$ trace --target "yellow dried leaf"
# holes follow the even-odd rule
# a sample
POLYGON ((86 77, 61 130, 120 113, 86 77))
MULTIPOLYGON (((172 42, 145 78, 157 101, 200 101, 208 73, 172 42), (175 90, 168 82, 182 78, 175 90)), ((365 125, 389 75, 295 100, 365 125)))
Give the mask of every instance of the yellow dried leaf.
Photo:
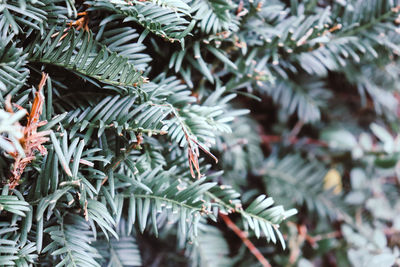
POLYGON ((324 189, 327 190, 332 189, 333 187, 333 192, 334 194, 338 194, 342 192, 342 178, 339 172, 335 169, 330 169, 327 173, 324 178, 324 189))

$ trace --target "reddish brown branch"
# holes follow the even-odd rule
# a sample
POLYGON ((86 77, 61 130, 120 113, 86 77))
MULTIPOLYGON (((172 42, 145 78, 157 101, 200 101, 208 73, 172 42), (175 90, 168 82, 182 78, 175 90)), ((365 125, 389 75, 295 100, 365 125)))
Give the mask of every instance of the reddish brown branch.
POLYGON ((297 261, 299 257, 301 252, 301 248, 302 248, 305 242, 307 242, 314 248, 318 248, 318 242, 322 240, 335 238, 339 238, 341 236, 341 232, 337 231, 326 233, 320 234, 313 236, 309 235, 307 227, 305 224, 298 224, 291 222, 286 222, 287 226, 293 230, 296 229, 298 235, 292 234, 289 238, 289 246, 290 250, 289 263, 293 264, 297 261))
POLYGON ((219 213, 220 217, 224 220, 225 224, 237 235, 248 248, 250 251, 264 267, 271 267, 271 265, 267 260, 255 246, 247 237, 246 233, 242 231, 239 227, 236 226, 230 218, 226 215, 222 213, 219 213))
POLYGON ((322 240, 336 238, 340 237, 342 235, 340 231, 335 231, 329 233, 321 234, 314 236, 306 235, 306 239, 310 244, 311 246, 315 247, 317 242, 321 241, 322 240))
MULTIPOLYGON (((297 144, 300 140, 304 140, 305 144, 315 145, 323 147, 327 147, 328 146, 327 143, 324 142, 316 139, 308 138, 299 138, 294 136, 289 138, 288 139, 291 144, 297 144)), ((268 135, 262 134, 261 137, 262 140, 265 144, 282 142, 283 140, 282 136, 272 135, 268 135)))

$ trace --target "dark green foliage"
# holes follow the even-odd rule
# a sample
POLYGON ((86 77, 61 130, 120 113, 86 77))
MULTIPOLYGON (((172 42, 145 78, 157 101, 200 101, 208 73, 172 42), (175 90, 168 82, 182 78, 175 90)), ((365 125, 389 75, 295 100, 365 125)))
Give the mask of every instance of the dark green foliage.
POLYGON ((391 266, 399 262, 400 217, 398 205, 400 145, 399 102, 400 2, 396 0, 293 0, 289 1, 193 0, 116 0, 78 1, 70 0, 42 1, 2 0, 0 4, 0 266, 256 266, 261 264, 222 220, 226 214, 274 266, 391 266))
POLYGON ((100 81, 110 84, 128 86, 141 82, 140 73, 136 70, 134 65, 130 64, 127 59, 109 51, 106 46, 102 46, 95 41, 90 33, 87 33, 82 30, 77 33, 74 29, 69 30, 65 27, 52 27, 48 33, 41 38, 40 35, 30 43, 32 44, 25 49, 29 55, 29 61, 34 62, 56 65, 89 77, 94 78, 100 81), (37 44, 41 45, 37 49, 37 44))

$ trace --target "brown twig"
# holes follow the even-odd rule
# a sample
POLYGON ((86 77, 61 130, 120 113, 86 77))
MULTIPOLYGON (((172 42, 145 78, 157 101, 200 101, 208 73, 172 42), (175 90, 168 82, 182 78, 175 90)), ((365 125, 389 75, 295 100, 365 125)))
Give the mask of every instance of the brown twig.
POLYGON ((248 248, 250 251, 264 267, 271 267, 271 265, 268 261, 255 246, 247 237, 246 233, 242 231, 239 227, 236 226, 230 218, 226 215, 220 212, 219 214, 222 219, 223 219, 225 223, 242 241, 248 248))
POLYGON ((340 231, 334 231, 329 233, 321 234, 314 236, 306 235, 306 239, 310 244, 311 246, 315 247, 316 243, 322 240, 336 238, 340 237, 342 235, 340 231))
POLYGON ((298 234, 293 237, 292 236, 289 240, 289 246, 290 250, 289 261, 290 264, 294 264, 296 262, 300 255, 301 251, 301 247, 304 243, 307 238, 307 229, 305 225, 304 224, 300 225, 291 222, 287 222, 288 226, 293 229, 293 228, 297 230, 298 234))
MULTIPOLYGON (((308 138, 291 137, 289 140, 290 144, 296 144, 300 141, 304 140, 304 142, 305 144, 321 146, 322 147, 326 147, 329 145, 328 144, 322 141, 316 139, 308 138)), ((261 138, 262 140, 265 144, 282 142, 283 140, 282 136, 261 134, 261 138)))
POLYGON ((336 231, 312 236, 308 234, 308 230, 306 224, 298 224, 291 222, 287 222, 287 226, 291 229, 293 233, 297 232, 297 234, 293 234, 289 239, 289 246, 290 250, 289 263, 294 264, 298 259, 300 255, 301 249, 305 242, 308 242, 313 248, 317 248, 318 246, 317 242, 327 239, 337 238, 341 236, 341 231, 336 231))

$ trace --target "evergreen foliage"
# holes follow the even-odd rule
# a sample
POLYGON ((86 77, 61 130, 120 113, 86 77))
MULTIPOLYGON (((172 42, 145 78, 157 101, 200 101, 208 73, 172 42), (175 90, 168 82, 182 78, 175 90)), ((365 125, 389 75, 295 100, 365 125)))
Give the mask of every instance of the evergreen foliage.
POLYGON ((0 0, 0 266, 252 266, 267 265, 265 257, 272 266, 400 266, 399 166, 400 154, 399 120, 400 82, 400 2, 396 0, 253 0, 98 0, 92 1, 58 0, 0 0))

